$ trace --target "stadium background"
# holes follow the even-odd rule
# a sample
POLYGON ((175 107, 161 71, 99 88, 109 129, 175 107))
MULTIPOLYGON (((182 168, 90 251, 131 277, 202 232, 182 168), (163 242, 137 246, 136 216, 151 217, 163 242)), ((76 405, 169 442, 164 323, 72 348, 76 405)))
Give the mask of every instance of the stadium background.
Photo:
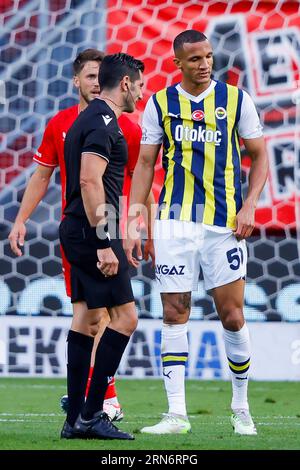
MULTIPOLYGON (((245 311, 254 343, 253 377, 257 379, 300 379, 300 273, 298 228, 300 219, 299 183, 300 179, 299 119, 300 21, 300 1, 262 1, 106 0, 0 0, 1 27, 0 44, 0 273, 0 375, 64 376, 64 337, 70 323, 71 307, 62 281, 58 236, 60 213, 60 188, 58 171, 54 176, 46 197, 27 224, 27 238, 23 257, 17 259, 11 254, 7 238, 27 182, 35 167, 32 157, 41 140, 46 123, 56 112, 77 102, 76 93, 72 86, 72 62, 79 51, 93 46, 109 53, 123 50, 145 61, 145 100, 135 116, 138 120, 146 101, 152 93, 178 79, 172 60, 172 39, 183 29, 194 28, 205 32, 212 42, 215 54, 214 77, 245 88, 254 99, 264 127, 270 164, 270 176, 258 206, 255 233, 249 241, 248 281, 245 298, 245 311)), ((161 305, 150 266, 145 263, 133 275, 133 287, 141 320, 120 368, 120 374, 128 376, 159 376, 159 337, 161 305)), ((194 294, 190 328, 191 353, 187 376, 203 378, 228 378, 220 326, 211 297, 205 293, 200 276, 198 292, 194 294)), ((243 151, 243 178, 246 191, 249 160, 243 151)), ((157 195, 162 179, 162 172, 158 163, 154 188, 157 195)))

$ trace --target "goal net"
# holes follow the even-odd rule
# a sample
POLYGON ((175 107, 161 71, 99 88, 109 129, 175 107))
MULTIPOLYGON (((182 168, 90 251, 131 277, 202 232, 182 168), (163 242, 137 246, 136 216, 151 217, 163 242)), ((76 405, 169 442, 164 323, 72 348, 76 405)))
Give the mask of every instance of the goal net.
MULTIPOLYGON (((299 140, 300 130, 299 116, 300 24, 299 1, 255 1, 115 0, 2 0, 0 7, 1 34, 0 71, 0 237, 0 314, 39 315, 57 316, 71 315, 71 306, 65 294, 61 271, 58 235, 60 215, 60 184, 58 171, 54 176, 47 194, 27 225, 27 237, 23 257, 17 259, 12 255, 7 238, 29 177, 34 169, 32 157, 41 140, 46 123, 56 112, 77 102, 76 93, 72 86, 72 62, 79 51, 92 46, 110 53, 122 50, 145 61, 145 101, 134 118, 139 119, 145 102, 154 91, 177 81, 179 77, 172 60, 172 40, 182 30, 194 28, 205 32, 214 47, 214 74, 216 78, 241 87, 249 92, 256 104, 264 128, 270 165, 270 175, 257 209, 255 233, 249 241, 248 280, 245 297, 245 315, 248 320, 300 321, 300 266, 296 235, 299 224, 299 175, 300 161, 299 140)), ((140 317, 147 318, 160 318, 162 313, 160 298, 155 285, 153 272, 149 264, 143 263, 137 272, 133 272, 133 286, 140 317)), ((212 299, 205 291, 201 276, 198 291, 193 298, 192 319, 217 319, 212 299)), ((243 182, 246 190, 250 161, 243 151, 243 182)), ((162 169, 157 164, 154 189, 157 196, 162 182, 162 169)))

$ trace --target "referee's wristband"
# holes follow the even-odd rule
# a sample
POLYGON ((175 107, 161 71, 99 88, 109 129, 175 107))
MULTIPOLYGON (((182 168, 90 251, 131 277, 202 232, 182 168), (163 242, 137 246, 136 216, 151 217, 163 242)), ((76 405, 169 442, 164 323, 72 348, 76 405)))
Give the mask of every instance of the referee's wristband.
POLYGON ((92 227, 92 232, 94 236, 94 239, 97 249, 105 249, 110 247, 111 245, 110 236, 108 230, 108 224, 104 224, 106 225, 99 225, 96 227, 92 227))

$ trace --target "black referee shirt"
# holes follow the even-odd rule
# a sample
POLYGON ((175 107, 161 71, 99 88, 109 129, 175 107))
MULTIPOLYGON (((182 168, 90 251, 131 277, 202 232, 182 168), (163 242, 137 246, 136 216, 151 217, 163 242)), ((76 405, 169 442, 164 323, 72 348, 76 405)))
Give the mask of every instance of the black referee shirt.
POLYGON ((116 210, 117 219, 119 216, 119 198, 122 194, 124 175, 124 169, 127 162, 127 145, 122 132, 119 127, 116 116, 110 107, 103 100, 95 98, 88 106, 77 118, 67 133, 64 148, 64 155, 66 174, 66 206, 63 214, 79 217, 86 217, 81 194, 80 183, 80 173, 82 153, 87 152, 97 155, 101 158, 106 159, 108 163, 103 177, 103 181, 107 204, 112 204, 116 210))

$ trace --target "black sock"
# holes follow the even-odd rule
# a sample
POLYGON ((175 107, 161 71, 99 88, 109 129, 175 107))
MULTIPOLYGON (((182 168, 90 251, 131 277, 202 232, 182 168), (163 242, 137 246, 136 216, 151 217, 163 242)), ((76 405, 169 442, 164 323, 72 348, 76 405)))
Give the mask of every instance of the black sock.
POLYGON ((68 405, 67 422, 72 426, 73 426, 80 412, 85 400, 85 393, 89 372, 92 348, 93 348, 94 338, 69 329, 67 341, 67 379, 68 401, 68 405))
POLYGON ((104 398, 108 384, 109 379, 115 375, 124 351, 129 341, 130 337, 109 328, 106 328, 99 343, 96 353, 94 369, 88 396, 83 408, 82 413, 83 418, 88 420, 91 419, 96 412, 102 410, 104 398))

